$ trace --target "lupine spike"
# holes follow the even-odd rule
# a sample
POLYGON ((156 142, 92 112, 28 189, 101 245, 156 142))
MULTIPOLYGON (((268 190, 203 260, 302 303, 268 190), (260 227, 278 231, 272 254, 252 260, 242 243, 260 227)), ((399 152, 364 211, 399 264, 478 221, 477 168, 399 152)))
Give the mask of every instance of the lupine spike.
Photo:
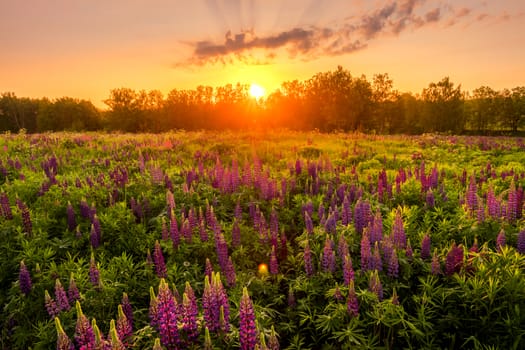
POLYGON ((178 318, 177 311, 178 307, 171 291, 168 285, 162 277, 159 286, 159 290, 157 298, 157 307, 158 321, 157 326, 160 336, 162 344, 168 348, 176 348, 180 345, 179 332, 177 324, 178 318))
POLYGON ((524 229, 519 232, 517 240, 517 249, 519 253, 524 254, 525 254, 525 229, 524 229))
POLYGON ((269 269, 270 267, 270 273, 274 275, 278 274, 278 263, 276 254, 275 250, 275 246, 272 245, 271 253, 270 258, 270 264, 269 269))
POLYGON ((253 309, 253 305, 249 295, 246 287, 244 287, 242 296, 240 301, 239 312, 239 334, 240 346, 242 350, 250 350, 254 349, 257 342, 257 331, 255 321, 255 314, 253 309))
POLYGON ((56 317, 55 320, 55 324, 57 332, 57 350, 75 350, 74 345, 70 338, 67 335, 64 330, 58 317, 56 317))
POLYGON ((154 344, 152 350, 163 350, 163 347, 161 345, 160 338, 155 338, 154 344))
POLYGON ((132 336, 133 332, 132 326, 127 317, 125 313, 121 304, 119 304, 118 307, 118 317, 116 323, 116 328, 119 338, 123 343, 123 344, 127 345, 129 340, 132 336))
POLYGON ((275 331, 273 324, 271 327, 270 334, 268 342, 268 349, 271 350, 279 350, 280 348, 280 346, 277 334, 275 331))
POLYGON ((150 320, 150 324, 152 327, 156 327, 158 323, 158 299, 156 295, 155 294, 153 287, 150 286, 150 302, 149 309, 148 311, 150 320))
POLYGON ((58 307, 61 311, 66 311, 70 310, 71 307, 66 293, 59 279, 57 278, 55 282, 55 294, 56 300, 58 307))
POLYGON ((351 317, 357 317, 359 313, 359 306, 357 296, 355 291, 354 282, 355 281, 351 280, 349 286, 348 296, 347 303, 347 310, 351 317))
POLYGON ((94 253, 92 251, 90 261, 90 267, 89 272, 90 282, 91 282, 93 286, 97 288, 101 286, 100 277, 100 273, 94 257, 94 253))
POLYGON ((441 274, 441 269, 439 257, 437 253, 437 249, 435 249, 432 257, 431 266, 431 272, 433 275, 437 275, 441 274))
POLYGON ((422 259, 426 259, 430 258, 431 246, 431 239, 429 234, 427 233, 426 233, 423 238, 421 242, 421 254, 420 254, 422 259))
POLYGON ((96 323, 96 319, 93 318, 91 324, 93 331, 95 339, 95 345, 94 349, 97 350, 104 350, 109 344, 105 341, 103 336, 97 324, 96 323))
POLYGON ((213 350, 213 345, 211 339, 210 332, 207 326, 205 326, 205 330, 204 345, 204 350, 213 350))
POLYGON ((167 278, 167 271, 165 263, 164 258, 160 244, 158 240, 156 240, 154 248, 153 259, 156 273, 159 278, 167 278))
POLYGON ((110 326, 109 343, 111 347, 111 350, 125 350, 126 348, 119 337, 118 333, 117 332, 115 324, 115 320, 112 319, 110 322, 110 326))
POLYGON ((80 303, 78 300, 75 305, 77 317, 74 339, 76 344, 78 348, 83 348, 90 349, 94 348, 95 344, 95 336, 91 325, 87 317, 83 314, 80 303))
POLYGON ((19 283, 20 289, 23 294, 28 295, 31 291, 32 287, 32 283, 30 274, 23 260, 20 263, 19 279, 19 283))
POLYGON ((49 290, 45 290, 45 306, 48 313, 52 320, 53 319, 60 313, 60 311, 57 306, 55 301, 50 295, 48 291, 49 290))
POLYGON ((304 248, 304 262, 306 275, 309 277, 313 275, 314 270, 313 272, 312 256, 309 244, 309 243, 308 239, 304 248))
POLYGON ((71 304, 78 300, 80 300, 80 294, 74 278, 74 274, 72 273, 71 272, 70 279, 67 294, 68 296, 68 300, 71 304))

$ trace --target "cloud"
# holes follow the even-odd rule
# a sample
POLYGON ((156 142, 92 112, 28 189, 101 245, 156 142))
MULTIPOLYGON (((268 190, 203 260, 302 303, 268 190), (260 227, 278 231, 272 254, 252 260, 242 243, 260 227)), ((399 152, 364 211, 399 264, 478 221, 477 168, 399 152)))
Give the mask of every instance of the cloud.
POLYGON ((401 1, 388 1, 381 6, 368 12, 349 16, 343 21, 327 26, 299 26, 275 33, 259 35, 253 30, 242 31, 238 33, 226 32, 222 41, 199 41, 191 43, 193 54, 183 65, 201 65, 219 63, 227 64, 239 61, 254 64, 268 64, 277 56, 284 54, 291 58, 298 58, 304 60, 309 60, 324 56, 335 56, 351 53, 365 48, 378 37, 398 35, 407 30, 416 30, 424 26, 445 21, 444 25, 452 25, 463 18, 473 15, 471 9, 464 7, 456 9, 449 5, 431 8, 425 4, 426 0, 405 0, 401 1))

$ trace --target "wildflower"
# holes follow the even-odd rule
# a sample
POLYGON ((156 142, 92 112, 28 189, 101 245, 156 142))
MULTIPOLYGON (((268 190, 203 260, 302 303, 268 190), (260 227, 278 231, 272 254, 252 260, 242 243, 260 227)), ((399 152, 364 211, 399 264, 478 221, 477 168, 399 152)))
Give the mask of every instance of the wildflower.
POLYGON ((365 232, 362 237, 361 242, 361 269, 363 272, 371 269, 372 264, 371 263, 371 251, 370 242, 368 236, 369 235, 365 232))
POLYGON ((397 210, 395 216, 392 230, 393 240, 395 247, 398 248, 405 249, 406 247, 407 240, 404 228, 401 212, 400 210, 397 210))
POLYGON ((180 243, 180 233, 179 231, 177 222, 174 214, 173 209, 170 212, 170 236, 172 241, 173 247, 176 251, 180 243))
POLYGON ((69 303, 73 304, 75 301, 80 300, 80 294, 75 281, 73 272, 72 274, 71 272, 70 279, 67 294, 69 303))
POLYGON ((153 287, 150 287, 150 303, 148 311, 149 316, 150 320, 150 325, 155 328, 157 327, 158 323, 158 299, 154 292, 153 287))
POLYGON ((163 255, 160 244, 157 239, 154 246, 153 259, 156 273, 159 278, 167 278, 167 271, 163 255))
POLYGON ((198 311, 196 298, 194 294, 193 290, 190 284, 186 281, 185 292, 183 293, 182 312, 182 328, 185 332, 188 340, 192 343, 196 341, 198 337, 198 326, 197 321, 198 311))
POLYGON ((278 263, 276 254, 275 250, 275 246, 272 246, 272 248, 270 258, 270 264, 269 269, 271 274, 276 275, 274 274, 278 274, 278 263))
POLYGON ((373 256, 372 254, 371 261, 372 269, 375 270, 382 271, 383 267, 381 266, 383 265, 380 253, 379 248, 378 242, 375 242, 374 247, 373 256))
POLYGON ((162 344, 168 348, 176 348, 179 344, 179 333, 177 323, 177 305, 172 293, 168 285, 162 277, 159 286, 159 290, 157 298, 157 314, 158 320, 157 325, 162 344))
POLYGON ((381 282, 377 270, 374 270, 370 276, 369 285, 369 291, 377 295, 379 301, 383 301, 383 290, 381 282))
POLYGON ((475 212, 478 206, 477 192, 477 188, 475 176, 473 174, 470 178, 466 196, 466 200, 468 209, 472 212, 475 212))
POLYGON ((433 255, 432 254, 431 267, 431 272, 433 275, 437 275, 441 274, 441 269, 439 257, 437 253, 437 249, 435 249, 433 255))
POLYGON ((55 320, 55 324, 57 331, 57 344, 56 349, 59 350, 74 350, 75 348, 73 343, 69 337, 67 335, 64 330, 58 317, 56 317, 55 320))
POLYGON ((133 328, 133 312, 132 307, 129 301, 128 295, 124 291, 123 296, 121 302, 122 308, 124 313, 131 328, 133 328))
POLYGON ((347 310, 349 314, 353 317, 357 317, 359 313, 359 308, 357 296, 355 291, 354 282, 355 281, 351 280, 349 286, 348 296, 347 301, 347 310))
POLYGON ((333 247, 333 242, 331 238, 327 234, 324 247, 322 254, 322 258, 321 261, 323 270, 326 272, 334 272, 335 270, 335 253, 333 250, 332 245, 333 247))
POLYGON ((29 236, 32 234, 32 223, 30 215, 29 209, 25 203, 17 197, 16 202, 18 208, 19 208, 22 218, 24 230, 29 236))
POLYGON ((341 260, 344 260, 345 256, 349 254, 349 250, 347 241, 343 234, 342 233, 339 237, 337 251, 338 251, 338 255, 341 260))
POLYGON ((87 317, 83 313, 79 301, 76 301, 76 310, 77 318, 74 337, 77 348, 82 349, 82 348, 89 349, 94 349, 95 343, 95 336, 91 325, 87 317))
POLYGON ((445 274, 449 276, 456 272, 460 272, 463 262, 463 249, 461 246, 457 246, 454 242, 449 252, 446 257, 446 261, 445 274))
POLYGON ((496 239, 496 248, 499 253, 506 244, 506 237, 505 233, 503 229, 501 229, 496 239))
POLYGON ((431 239, 429 234, 427 233, 426 233, 423 238, 421 242, 421 258, 423 259, 427 259, 430 257, 431 243, 431 239))
POLYGON ((163 348, 160 341, 160 338, 155 338, 154 344, 152 350, 163 350, 163 348))
POLYGON ((90 281, 93 286, 98 287, 100 286, 100 273, 97 265, 95 261, 94 255, 92 252, 90 262, 89 275, 90 281))
POLYGON ((71 232, 73 232, 77 226, 74 209, 73 208, 72 204, 69 202, 68 201, 67 210, 67 218, 68 230, 71 232))
POLYGON ((310 248, 308 240, 307 239, 304 249, 304 254, 303 254, 305 269, 306 274, 308 277, 312 276, 314 271, 313 270, 312 257, 310 248))
POLYGON ((115 322, 113 319, 110 322, 109 347, 113 350, 125 350, 126 348, 119 337, 116 329, 115 322))
POLYGON ((235 247, 239 246, 241 243, 241 233, 239 224, 238 219, 235 218, 233 223, 232 230, 232 245, 235 247))
POLYGON ((11 206, 10 208, 9 198, 6 193, 2 192, 0 195, 0 211, 5 219, 10 220, 13 218, 12 213, 11 206))
POLYGON ((132 326, 124 312, 123 308, 121 304, 119 304, 118 307, 118 317, 116 323, 116 330, 119 338, 123 343, 123 344, 127 345, 133 333, 133 331, 132 326))
POLYGON ((48 291, 49 290, 45 290, 45 306, 48 313, 52 320, 53 319, 60 313, 60 311, 55 301, 50 295, 48 291))
POLYGON ((519 253, 524 254, 525 254, 525 229, 524 229, 519 232, 517 240, 517 249, 519 253))
POLYGON ((57 278, 55 282, 55 295, 57 303, 59 310, 63 311, 65 310, 66 311, 70 310, 71 307, 69 303, 67 295, 59 279, 57 278))
POLYGON ((396 278, 399 276, 399 265, 397 253, 396 254, 395 248, 392 254, 391 254, 389 259, 388 261, 388 265, 387 276, 391 277, 396 278))
POLYGON ((210 333, 208 328, 209 327, 205 326, 205 330, 204 345, 204 350, 213 350, 213 345, 211 339, 210 333))
POLYGON ((344 283, 347 287, 350 283, 350 282, 354 280, 355 273, 354 272, 351 258, 349 254, 348 254, 344 256, 343 267, 343 275, 344 283))
POLYGON ((236 277, 235 268, 230 255, 228 259, 228 260, 228 261, 226 265, 225 273, 227 285, 230 287, 234 286, 236 282, 236 277))
POLYGON ((19 279, 19 283, 20 289, 23 294, 28 295, 31 291, 32 287, 32 283, 30 274, 23 260, 20 262, 19 279))
POLYGON ((91 228, 90 239, 91 244, 93 248, 97 248, 100 244, 101 238, 101 229, 100 222, 96 213, 93 217, 91 228))
POLYGON ((240 303, 239 310, 239 335, 240 345, 241 349, 246 350, 250 350, 254 349, 257 343, 257 331, 255 321, 255 315, 252 302, 250 298, 246 287, 244 287, 243 292, 240 303))

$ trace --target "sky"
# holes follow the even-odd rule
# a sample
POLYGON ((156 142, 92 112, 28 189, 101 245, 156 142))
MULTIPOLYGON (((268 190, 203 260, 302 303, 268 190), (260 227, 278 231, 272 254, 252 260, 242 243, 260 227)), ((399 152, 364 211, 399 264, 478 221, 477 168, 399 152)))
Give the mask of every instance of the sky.
POLYGON ((432 82, 437 82, 448 76, 452 82, 469 92, 480 86, 489 86, 497 90, 525 85, 525 0, 480 1, 476 0, 435 1, 425 0, 380 1, 372 0, 191 0, 30 0, 18 1, 0 0, 0 92, 13 92, 19 97, 56 98, 66 96, 89 100, 102 109, 111 89, 124 87, 139 90, 160 90, 164 95, 173 89, 193 89, 200 85, 219 86, 230 83, 259 84, 270 92, 278 88, 283 81, 305 80, 320 72, 332 71, 341 66, 356 76, 364 75, 371 81, 374 74, 388 73, 398 91, 419 93, 432 82))

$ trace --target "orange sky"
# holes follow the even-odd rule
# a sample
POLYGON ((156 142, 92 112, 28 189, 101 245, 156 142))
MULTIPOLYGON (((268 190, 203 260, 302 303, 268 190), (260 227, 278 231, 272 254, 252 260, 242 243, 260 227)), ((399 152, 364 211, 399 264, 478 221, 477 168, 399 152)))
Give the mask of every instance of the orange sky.
POLYGON ((296 79, 304 80, 319 72, 332 70, 341 65, 355 75, 365 74, 370 80, 375 73, 390 73, 398 90, 418 93, 431 82, 435 82, 446 76, 469 91, 484 84, 499 89, 525 85, 525 2, 516 0, 482 1, 467 0, 443 1, 405 0, 401 1, 331 0, 326 1, 198 0, 190 2, 163 0, 114 0, 110 1, 64 0, 33 0, 29 1, 1 1, 0 6, 0 92, 13 92, 18 96, 55 98, 65 96, 88 99, 101 108, 111 88, 157 89, 165 93, 174 88, 194 88, 199 85, 223 85, 227 83, 258 83, 271 92, 283 81, 296 79))

